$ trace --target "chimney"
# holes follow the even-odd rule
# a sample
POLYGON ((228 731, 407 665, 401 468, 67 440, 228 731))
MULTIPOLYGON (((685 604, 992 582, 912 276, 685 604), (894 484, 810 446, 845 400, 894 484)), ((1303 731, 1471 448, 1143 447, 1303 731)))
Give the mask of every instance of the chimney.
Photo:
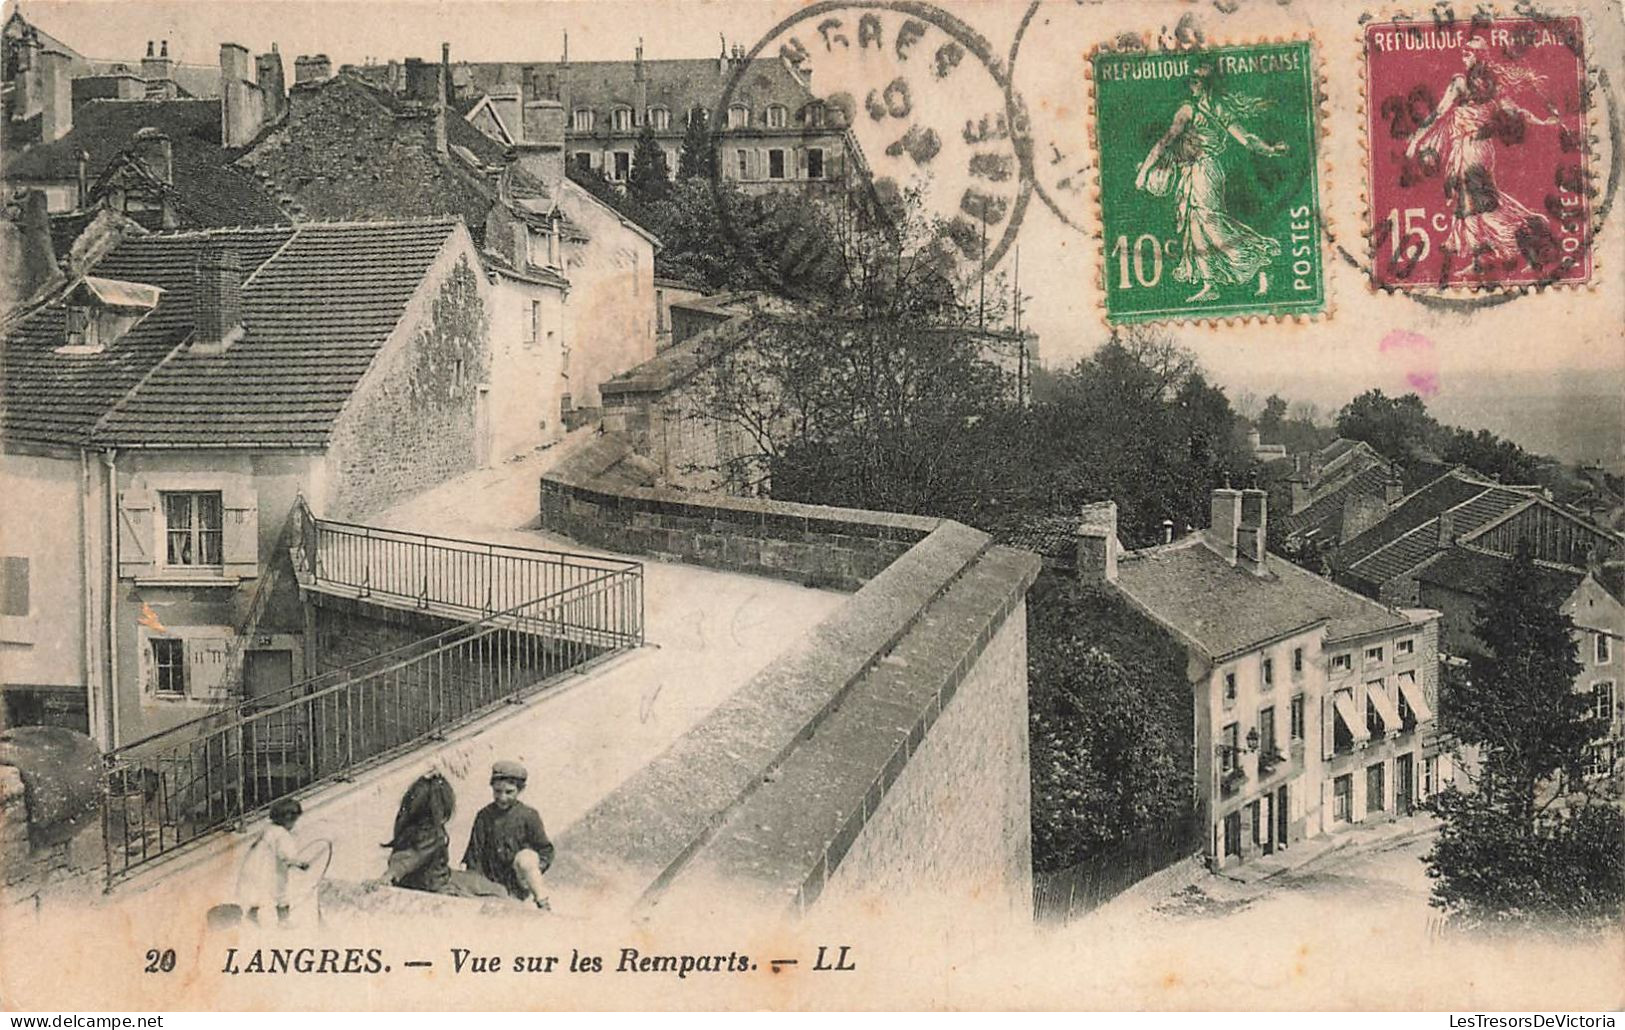
POLYGON ((1228 487, 1214 489, 1211 496, 1210 525, 1206 533, 1206 544, 1228 563, 1235 565, 1238 552, 1238 535, 1242 520, 1242 492, 1228 487))
POLYGON ((169 136, 154 127, 144 127, 134 134, 134 142, 131 149, 136 159, 153 178, 167 185, 173 185, 173 159, 172 142, 169 136))
POLYGON ((39 66, 38 78, 41 119, 41 142, 50 142, 61 138, 71 131, 73 124, 72 82, 68 55, 53 51, 39 51, 37 55, 39 66))
POLYGON ((542 99, 523 104, 522 142, 516 145, 519 163, 551 189, 557 187, 564 177, 566 120, 563 106, 558 100, 542 99))
POLYGON ((6 310, 32 296, 59 273, 50 230, 50 222, 44 190, 29 189, 12 196, 6 206, 4 231, 0 233, 0 310, 6 310))
POLYGON ((221 108, 221 145, 226 148, 244 147, 251 142, 260 129, 264 111, 264 99, 251 74, 249 51, 244 47, 234 43, 222 43, 219 53, 221 108))
POLYGON ((89 157, 88 152, 81 148, 75 154, 76 167, 77 197, 76 210, 84 210, 88 202, 88 165, 89 157))
POLYGON ((241 296, 242 275, 239 253, 235 250, 209 248, 199 254, 195 271, 193 300, 194 316, 193 349, 205 353, 222 353, 243 335, 241 296))
MULTIPOLYGON (((147 53, 141 64, 141 75, 148 83, 148 96, 155 94, 154 84, 164 84, 172 81, 174 63, 169 56, 167 40, 163 40, 159 53, 155 57, 152 42, 148 42, 147 53)), ((160 89, 160 93, 165 91, 160 89)))
POLYGON ((1308 507, 1311 502, 1311 496, 1306 476, 1301 472, 1295 472, 1289 480, 1291 513, 1295 514, 1308 507))
POLYGON ((1238 528, 1237 539, 1238 554, 1255 565, 1256 571, 1262 571, 1266 560, 1267 550, 1267 491, 1249 487, 1241 492, 1241 520, 1238 528))
POLYGON ((643 41, 640 36, 635 52, 635 64, 634 73, 636 110, 635 114, 636 124, 641 125, 645 124, 647 118, 648 104, 648 85, 643 57, 643 41))
POLYGON ((15 62, 15 89, 13 111, 13 118, 19 120, 31 117, 39 112, 41 100, 40 95, 41 48, 36 33, 30 28, 19 38, 12 58, 15 62))
POLYGON ((1372 494, 1351 494, 1344 502, 1338 543, 1345 543, 1379 523, 1386 517, 1388 506, 1384 499, 1372 494))
POLYGON ((1446 511, 1441 513, 1437 518, 1437 547, 1444 548, 1451 546, 1455 538, 1453 516, 1451 512, 1446 511))
POLYGON ((1109 500, 1087 504, 1083 507, 1078 527, 1074 532, 1077 574, 1080 581, 1094 583, 1114 583, 1117 579, 1117 564, 1120 548, 1117 536, 1117 507, 1114 501, 1109 500))
POLYGON ((1392 506, 1398 503, 1404 497, 1404 489, 1402 477, 1397 469, 1391 469, 1384 486, 1384 498, 1387 505, 1392 506))
POLYGON ((394 58, 387 62, 386 73, 387 89, 393 95, 401 95, 405 89, 405 80, 404 69, 401 63, 394 58))
POLYGON ((300 55, 295 58, 295 84, 324 81, 331 77, 331 63, 327 55, 323 54, 315 55, 300 55))
POLYGON ((256 60, 256 81, 261 93, 263 123, 268 124, 280 120, 287 108, 285 69, 277 46, 274 42, 269 53, 259 55, 256 60))
POLYGON ((452 87, 450 61, 450 42, 442 42, 441 49, 441 65, 440 69, 441 97, 442 103, 449 104, 452 99, 452 87))

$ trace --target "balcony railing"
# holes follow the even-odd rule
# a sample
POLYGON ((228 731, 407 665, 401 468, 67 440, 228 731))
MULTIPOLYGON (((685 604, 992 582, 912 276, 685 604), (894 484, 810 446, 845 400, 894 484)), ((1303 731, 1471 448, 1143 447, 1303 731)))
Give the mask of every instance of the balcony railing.
POLYGON ((299 546, 316 561, 294 556, 303 586, 348 591, 364 584, 377 603, 463 611, 484 598, 510 600, 534 589, 535 595, 428 637, 196 719, 111 751, 106 757, 105 833, 108 883, 242 820, 280 798, 350 776, 537 690, 591 661, 642 644, 643 622, 642 565, 635 562, 507 548, 357 527, 307 517, 299 546), (417 595, 402 592, 408 579, 421 584, 417 595))

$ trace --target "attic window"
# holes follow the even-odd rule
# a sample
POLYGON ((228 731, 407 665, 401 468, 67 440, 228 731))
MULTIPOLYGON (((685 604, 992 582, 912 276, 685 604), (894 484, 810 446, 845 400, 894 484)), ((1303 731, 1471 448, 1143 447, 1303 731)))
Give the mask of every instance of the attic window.
POLYGON ((116 342, 128 332, 149 312, 155 308, 163 291, 155 286, 87 276, 76 284, 64 299, 65 315, 63 344, 57 348, 57 353, 74 354, 99 353, 116 342))
POLYGON ((633 113, 631 109, 622 107, 615 109, 612 113, 613 127, 614 131, 630 131, 633 127, 633 113))
POLYGON ((670 113, 668 109, 661 107, 656 107, 648 110, 648 123, 654 130, 661 131, 670 128, 670 113))
POLYGON ((727 118, 727 128, 732 129, 740 129, 749 127, 750 119, 749 108, 741 104, 735 104, 728 107, 727 118))
POLYGON ((573 131, 580 132, 592 132, 594 125, 594 114, 592 110, 583 108, 575 110, 573 114, 573 131))
POLYGON ((807 107, 805 116, 807 124, 811 127, 819 128, 824 126, 826 122, 826 107, 821 103, 813 103, 807 107))
POLYGON ((766 110, 766 123, 768 128, 781 129, 786 126, 787 118, 787 111, 784 106, 775 104, 769 106, 766 110))

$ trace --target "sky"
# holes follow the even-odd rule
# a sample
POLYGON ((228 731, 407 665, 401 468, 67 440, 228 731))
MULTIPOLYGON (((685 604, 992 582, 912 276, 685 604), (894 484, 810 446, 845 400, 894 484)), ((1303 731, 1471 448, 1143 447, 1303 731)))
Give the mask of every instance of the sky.
MULTIPOLYGON (((1625 240, 1617 225, 1604 223, 1597 236, 1598 273, 1591 289, 1553 290, 1465 313, 1439 310, 1406 297, 1374 294, 1354 266, 1328 255, 1331 315, 1306 324, 1178 325, 1168 330, 1234 398, 1279 393, 1332 411, 1371 385, 1392 393, 1416 391, 1469 424, 1544 442, 1585 435, 1584 456, 1615 460, 1625 446, 1625 290, 1625 240)), ((1126 31, 1164 35, 1182 19, 1210 38, 1242 39, 1313 33, 1326 96, 1320 172, 1325 221, 1358 264, 1365 220, 1363 86, 1357 32, 1361 7, 1347 0, 1242 0, 1237 10, 1172 1, 1046 0, 1028 18, 1014 57, 1013 85, 1034 121, 1037 178, 1053 205, 1035 192, 1003 267, 1008 275, 1019 249, 1026 323, 1038 333, 1044 363, 1062 367, 1090 352, 1106 337, 1097 284, 1105 263, 1090 179, 1090 94, 1084 71, 1090 47, 1126 31)), ((800 5, 774 0, 700 0, 492 3, 343 2, 25 2, 24 15, 88 56, 139 58, 148 39, 169 39, 171 55, 190 63, 214 63, 222 40, 262 52, 275 41, 288 64, 299 53, 325 52, 337 64, 416 56, 438 59, 441 42, 450 43, 453 60, 555 60, 567 29, 572 60, 629 59, 641 39, 648 58, 717 56, 723 42, 751 47, 800 5)), ((916 87, 913 122, 936 128, 944 149, 926 186, 943 212, 952 213, 963 182, 963 155, 955 151, 960 124, 1000 101, 990 79, 967 63, 956 91, 916 87)), ((998 69, 1006 69, 1028 6, 1024 0, 981 0, 941 4, 987 41, 998 69)), ((815 92, 887 81, 900 65, 820 47, 806 23, 815 92)), ((1604 0, 1585 0, 1593 52, 1617 81, 1625 81, 1625 24, 1605 15, 1604 0)), ((901 126, 859 118, 859 141, 873 168, 905 178, 917 170, 884 154, 901 126)), ((1603 145, 1594 156, 1596 181, 1606 181, 1611 151, 1603 145)))

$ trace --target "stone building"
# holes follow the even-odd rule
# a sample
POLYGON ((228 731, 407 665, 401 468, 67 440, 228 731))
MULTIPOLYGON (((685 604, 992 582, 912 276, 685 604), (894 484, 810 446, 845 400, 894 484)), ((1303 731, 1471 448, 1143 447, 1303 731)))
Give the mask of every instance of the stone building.
POLYGON ((615 183, 628 180, 637 139, 647 125, 665 154, 668 173, 675 177, 688 120, 700 111, 708 119, 722 177, 751 192, 792 188, 820 194, 864 173, 863 157, 849 129, 850 109, 816 96, 809 73, 775 55, 746 60, 744 48, 736 45, 709 59, 646 59, 641 41, 631 61, 570 61, 567 40, 561 61, 453 64, 452 81, 468 121, 490 137, 508 146, 527 146, 523 111, 536 101, 556 100, 566 120, 565 147, 571 167, 599 171, 615 183))
POLYGON ((303 622, 287 576, 287 532, 297 496, 323 516, 353 519, 470 468, 488 446, 501 391, 524 384, 526 353, 493 337, 489 284, 467 231, 453 218, 404 222, 344 223, 154 234, 125 240, 57 300, 37 310, 6 336, 3 490, 5 496, 3 662, 6 719, 71 725, 107 745, 132 740, 209 712, 234 691, 269 692, 303 673, 303 622))
POLYGON ((1214 490, 1210 526, 1163 545, 1125 553, 1117 540, 1115 503, 1091 506, 1076 533, 1078 576, 1105 584, 1177 639, 1186 651, 1195 713, 1195 791, 1208 828, 1206 855, 1215 868, 1267 854, 1353 824, 1407 814, 1452 776, 1450 761, 1436 740, 1438 612, 1389 608, 1351 592, 1267 552, 1267 499, 1264 490, 1214 490))

